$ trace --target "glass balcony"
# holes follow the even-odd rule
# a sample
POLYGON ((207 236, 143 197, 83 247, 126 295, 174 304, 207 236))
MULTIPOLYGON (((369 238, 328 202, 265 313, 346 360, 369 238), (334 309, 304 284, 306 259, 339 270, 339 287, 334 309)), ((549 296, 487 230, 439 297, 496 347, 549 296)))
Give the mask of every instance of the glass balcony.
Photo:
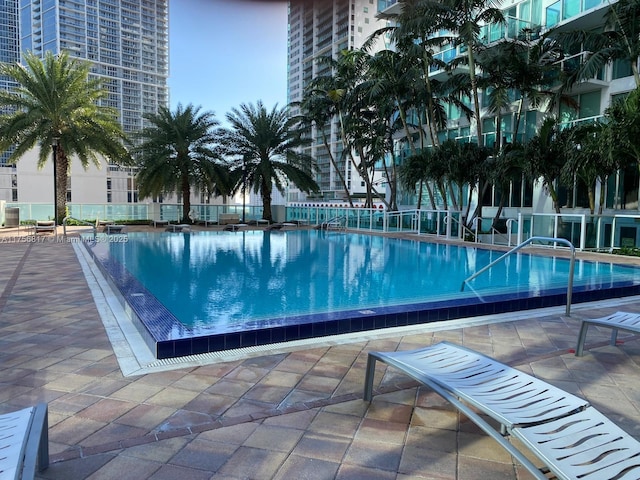
POLYGON ((378 0, 378 11, 381 12, 385 10, 393 5, 397 3, 398 0, 378 0))
POLYGON ((564 21, 579 15, 589 10, 597 7, 603 4, 603 0, 559 0, 545 8, 546 16, 545 28, 549 29, 557 25, 562 21, 564 21))

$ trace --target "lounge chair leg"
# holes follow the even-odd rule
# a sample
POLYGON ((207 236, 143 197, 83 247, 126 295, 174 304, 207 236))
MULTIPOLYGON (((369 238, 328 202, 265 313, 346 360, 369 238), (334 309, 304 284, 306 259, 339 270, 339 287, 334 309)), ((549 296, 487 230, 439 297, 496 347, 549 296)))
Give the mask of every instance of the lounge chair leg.
POLYGON ((611 334, 610 345, 615 346, 617 341, 618 328, 613 328, 611 334))
POLYGON ((364 392, 363 397, 365 401, 371 402, 372 398, 374 377, 375 375, 376 357, 370 354, 368 355, 364 387, 364 392))
POLYGON ((586 338, 588 327, 589 326, 588 322, 582 321, 577 344, 576 351, 575 355, 579 357, 583 355, 583 351, 584 345, 586 338))

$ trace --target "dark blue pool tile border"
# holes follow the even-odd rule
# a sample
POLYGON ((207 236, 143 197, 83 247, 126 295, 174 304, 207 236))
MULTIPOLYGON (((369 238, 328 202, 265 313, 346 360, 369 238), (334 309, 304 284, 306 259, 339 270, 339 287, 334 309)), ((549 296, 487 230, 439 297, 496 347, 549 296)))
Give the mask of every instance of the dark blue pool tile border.
MULTIPOLYGON (((118 262, 112 259, 105 244, 86 242, 85 244, 147 345, 158 359, 163 359, 319 337, 402 326, 407 326, 468 317, 555 306, 567 305, 567 289, 551 289, 534 296, 527 292, 450 300, 384 307, 359 311, 346 311, 307 315, 253 322, 253 328, 247 331, 207 332, 196 332, 181 323, 141 284, 118 262)), ((629 281, 589 287, 574 287, 572 294, 572 304, 640 294, 640 286, 629 281)))

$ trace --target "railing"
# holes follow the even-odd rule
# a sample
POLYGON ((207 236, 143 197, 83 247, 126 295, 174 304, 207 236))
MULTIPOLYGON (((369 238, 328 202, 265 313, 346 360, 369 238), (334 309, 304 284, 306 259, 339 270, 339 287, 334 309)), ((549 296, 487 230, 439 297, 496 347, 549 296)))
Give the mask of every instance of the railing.
POLYGON ((83 225, 90 227, 94 240, 97 234, 97 229, 96 224, 69 216, 68 216, 63 219, 63 233, 65 240, 67 237, 67 232, 68 220, 72 220, 77 223, 83 225))
POLYGON ((346 230, 346 217, 342 216, 337 216, 326 221, 319 225, 321 230, 346 230))
MULTIPOLYGON (((506 224, 508 239, 508 246, 511 246, 512 232, 514 223, 517 227, 518 226, 518 222, 516 219, 510 218, 506 220, 506 224)), ((522 242, 521 238, 519 234, 519 228, 518 230, 517 240, 516 243, 518 244, 522 242)))
POLYGON ((571 254, 567 292, 566 316, 570 316, 575 261, 575 248, 573 244, 567 240, 562 238, 536 237, 531 237, 493 261, 483 268, 466 279, 462 282, 460 291, 464 291, 466 284, 494 266, 512 254, 520 250, 524 247, 535 241, 546 242, 550 242, 556 244, 560 243, 570 247, 571 254))
MULTIPOLYGON (((501 239, 489 226, 493 220, 493 216, 478 218, 473 228, 464 226, 464 212, 448 210, 412 209, 390 212, 380 207, 374 208, 351 207, 343 204, 320 203, 298 203, 272 206, 277 221, 299 222, 311 225, 318 225, 334 217, 345 217, 345 228, 356 230, 414 234, 443 238, 464 240, 466 233, 475 235, 475 243, 497 244, 501 239)), ((576 209, 567 209, 567 213, 529 213, 523 212, 502 217, 507 226, 507 245, 519 244, 528 238, 538 236, 553 238, 563 238, 571 242, 577 250, 611 251, 617 248, 640 248, 640 212, 616 209, 601 215, 576 212, 576 209)), ((151 204, 69 204, 68 216, 83 221, 94 221, 99 218, 117 221, 167 220, 172 222, 180 219, 183 207, 178 204, 151 204)), ((50 219, 53 211, 51 204, 5 203, 6 208, 19 208, 19 223, 50 219)), ((242 219, 243 209, 241 205, 192 205, 198 221, 217 222, 219 213, 237 213, 242 219)), ((244 211, 247 221, 262 218, 262 206, 246 206, 244 211)))
POLYGON ((412 210, 408 211, 403 211, 389 212, 384 216, 383 229, 385 231, 405 232, 412 233, 419 233, 420 229, 420 216, 417 210, 412 210))

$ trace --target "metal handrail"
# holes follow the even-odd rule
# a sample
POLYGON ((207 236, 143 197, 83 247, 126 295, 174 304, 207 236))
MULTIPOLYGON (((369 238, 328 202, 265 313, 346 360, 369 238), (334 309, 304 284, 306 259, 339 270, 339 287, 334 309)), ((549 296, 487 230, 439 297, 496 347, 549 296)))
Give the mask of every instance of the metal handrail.
POLYGON ((96 224, 69 216, 68 216, 63 219, 63 234, 65 238, 67 237, 67 233, 66 229, 68 220, 72 220, 83 225, 89 226, 92 230, 93 236, 95 238, 97 234, 97 229, 96 224))
POLYGON ((346 229, 346 217, 344 216, 336 216, 321 223, 320 225, 320 229, 323 230, 328 230, 330 224, 334 224, 339 223, 342 229, 346 229))
POLYGON ((460 291, 464 291, 466 283, 474 279, 481 274, 488 270, 511 254, 516 252, 534 241, 538 241, 560 243, 568 246, 571 250, 571 254, 567 292, 566 316, 570 316, 571 302, 572 295, 575 260, 575 247, 571 242, 563 238, 537 237, 531 237, 487 265, 480 270, 464 280, 463 280, 460 291))

